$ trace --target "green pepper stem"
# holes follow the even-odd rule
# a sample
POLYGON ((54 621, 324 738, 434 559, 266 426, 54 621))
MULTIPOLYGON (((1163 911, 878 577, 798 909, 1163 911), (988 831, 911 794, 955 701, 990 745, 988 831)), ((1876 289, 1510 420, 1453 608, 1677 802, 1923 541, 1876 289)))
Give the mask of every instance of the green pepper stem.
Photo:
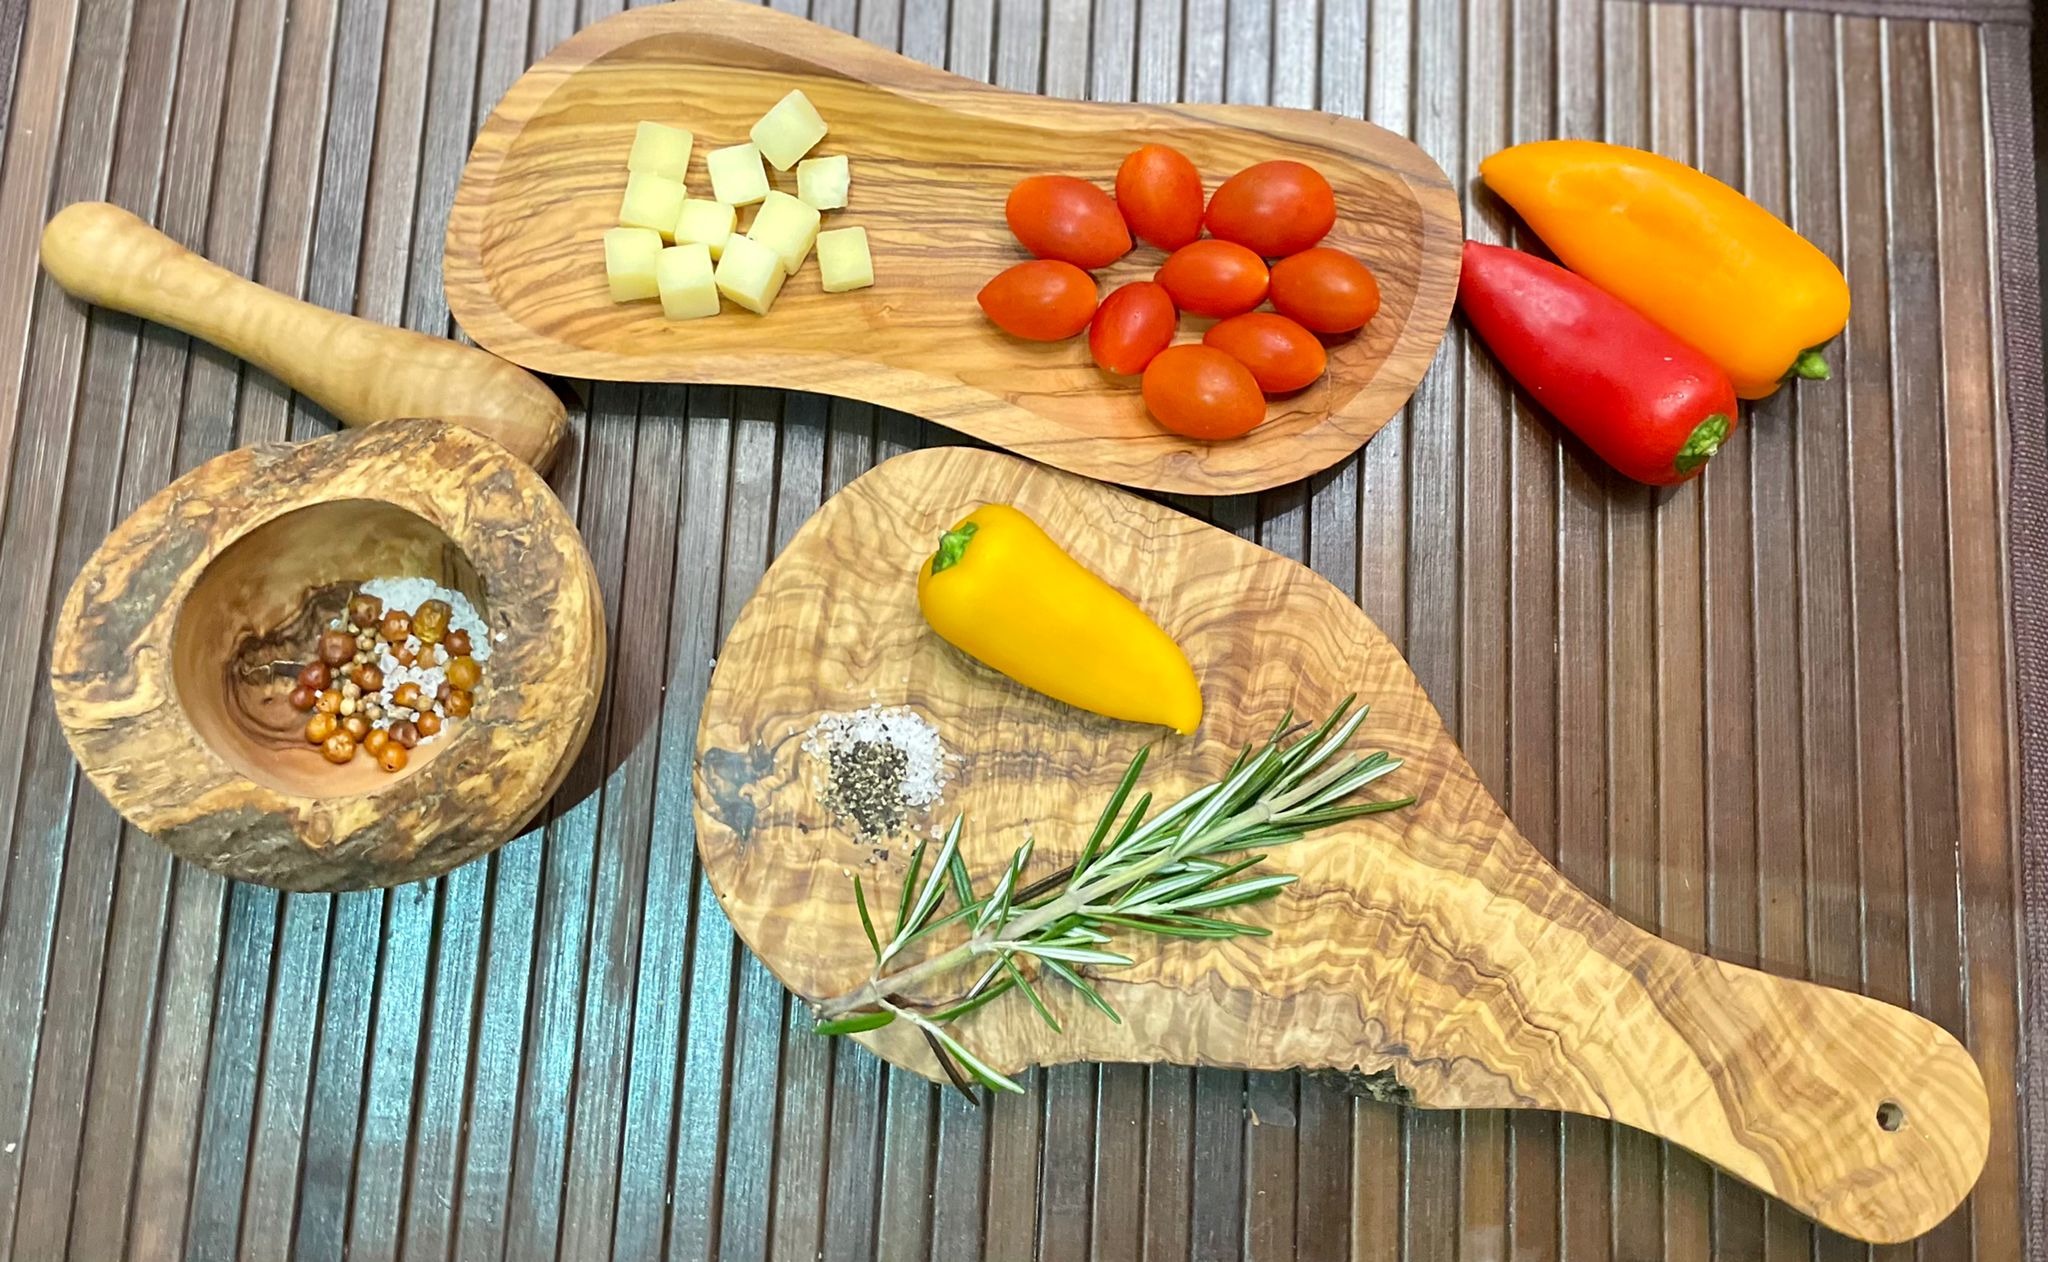
POLYGON ((931 573, 935 575, 953 566, 961 560, 968 545, 978 530, 978 523, 970 521, 944 533, 932 560, 931 573))
POLYGON ((1680 475, 1690 475, 1707 462, 1721 447, 1731 429, 1730 418, 1724 413, 1712 413, 1695 427, 1674 457, 1673 468, 1680 475))
POLYGON ((1818 346, 1803 350, 1792 365, 1787 376, 1795 377, 1806 380, 1830 380, 1831 370, 1818 346))

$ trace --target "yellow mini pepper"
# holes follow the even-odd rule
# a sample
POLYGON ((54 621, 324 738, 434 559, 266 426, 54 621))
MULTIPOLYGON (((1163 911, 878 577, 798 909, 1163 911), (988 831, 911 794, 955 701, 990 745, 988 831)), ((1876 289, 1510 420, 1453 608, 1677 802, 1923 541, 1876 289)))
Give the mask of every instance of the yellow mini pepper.
POLYGON ((1116 719, 1163 725, 1183 735, 1194 731, 1202 716, 1202 699, 1194 671, 1179 646, 1132 601, 1064 552, 1034 521, 1011 505, 989 504, 973 511, 942 536, 938 549, 919 570, 917 589, 921 612, 938 635, 973 658, 1032 689, 1076 707, 1116 719))
POLYGON ((1743 399, 1765 398, 1790 376, 1825 380, 1829 371, 1817 348, 1841 332, 1849 315, 1849 289, 1841 270, 1821 251, 1747 196, 1691 167, 1647 151, 1586 140, 1549 140, 1513 146, 1482 161, 1479 171, 1487 186, 1512 206, 1564 265, 1625 302, 1719 364, 1743 399))

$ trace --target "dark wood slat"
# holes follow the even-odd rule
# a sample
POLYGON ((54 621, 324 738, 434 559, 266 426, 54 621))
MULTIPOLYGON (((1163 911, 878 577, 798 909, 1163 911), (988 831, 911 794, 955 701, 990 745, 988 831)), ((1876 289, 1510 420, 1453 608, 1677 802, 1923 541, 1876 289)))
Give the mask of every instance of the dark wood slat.
MULTIPOLYGON (((1943 409, 1947 447, 1951 589, 1958 607, 1995 608, 2003 604, 2004 564, 2011 545, 1999 506, 2003 471, 1994 321, 1992 230, 1984 181, 1991 157, 1978 92, 1984 69, 1979 37, 1966 29, 1937 28, 1931 32, 1941 226, 1943 409)), ((2019 1038, 2012 811, 2013 747, 2006 700, 2014 691, 2006 631, 1994 622, 1953 622, 1962 923, 1968 1032, 1994 1099, 2018 1096, 2012 1052, 2019 1038)), ((2016 1256, 2023 1247, 2019 1223, 1983 1208, 2022 1200, 2016 1118, 1994 1116, 1991 1151, 1971 1214, 1971 1242, 1977 1258, 2016 1256)))
MULTIPOLYGON (((45 693, 37 691, 13 744, 12 845, 0 894, 0 1005, 20 1034, 0 1063, 0 1100, 6 1101, 6 1130, 22 1139, 0 1159, 0 1256, 42 1257, 61 1249, 69 1228, 68 1192, 76 1173, 83 1110, 116 852, 107 844, 69 852, 67 832, 110 840, 119 824, 101 802, 73 812, 77 777, 45 693), (60 939, 77 949, 56 953, 60 939)), ((20 609, 46 612, 17 620, 16 637, 46 639, 45 621, 55 613, 49 593, 67 583, 113 518, 128 431, 150 429, 147 416, 132 416, 142 345, 118 333, 134 326, 126 320, 115 337, 90 341, 79 396, 97 406, 78 412, 56 434, 72 451, 54 442, 44 449, 56 484, 9 500, 16 513, 47 496, 52 517, 23 531, 16 515, 4 527, 9 549, 43 547, 52 555, 42 565, 25 565, 8 595, 20 609)), ((134 14, 94 11, 106 38, 149 49, 131 58, 119 83, 118 121, 113 130, 109 195, 133 205, 153 205, 161 184, 165 123, 175 85, 183 4, 166 2, 134 14)), ((65 126, 80 126, 73 97, 65 126)), ((22 645, 27 660, 40 660, 34 648, 22 645)))

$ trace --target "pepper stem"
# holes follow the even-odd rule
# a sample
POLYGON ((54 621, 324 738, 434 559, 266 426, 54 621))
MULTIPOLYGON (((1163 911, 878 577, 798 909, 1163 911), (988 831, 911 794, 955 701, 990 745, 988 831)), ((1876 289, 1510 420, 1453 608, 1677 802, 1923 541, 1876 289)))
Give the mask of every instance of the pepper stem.
POLYGON ((957 564, 962 558, 969 543, 978 530, 978 523, 966 522, 955 528, 944 533, 932 560, 931 573, 935 575, 957 564))
POLYGON ((1830 380, 1831 370, 1818 346, 1805 349, 1796 358, 1786 376, 1807 380, 1830 380))
POLYGON ((1682 476, 1688 476, 1696 471, 1718 452, 1731 428, 1729 417, 1721 413, 1713 413, 1702 420, 1690 434, 1675 456, 1673 463, 1674 470, 1682 476))

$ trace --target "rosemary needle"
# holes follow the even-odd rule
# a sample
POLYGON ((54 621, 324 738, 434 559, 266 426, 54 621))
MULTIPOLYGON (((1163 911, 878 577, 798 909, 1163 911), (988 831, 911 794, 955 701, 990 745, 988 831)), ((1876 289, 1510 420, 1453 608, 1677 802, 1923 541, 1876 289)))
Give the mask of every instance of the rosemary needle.
POLYGON ((1297 878, 1287 873, 1248 874, 1267 857, 1261 852, 1226 862, 1221 855, 1288 844, 1315 829, 1408 805, 1413 798, 1357 802, 1351 796, 1401 766, 1386 753, 1339 757, 1367 715, 1348 698, 1321 723, 1303 730, 1287 715, 1263 744, 1244 748, 1226 776, 1151 814, 1149 793, 1124 810, 1147 759, 1139 751, 1072 865, 1026 882, 1034 842, 1027 837, 986 894, 976 895, 959 847, 964 821, 957 817, 928 866, 920 844, 898 899, 894 936, 882 942, 857 880, 854 899, 877 963, 857 989, 814 1005, 819 1035, 870 1032, 901 1020, 919 1030, 953 1084, 973 1099, 972 1085, 1014 1093, 1022 1088, 966 1047, 944 1027, 1012 990, 1021 990, 1051 1030, 1062 1029, 1038 989, 1057 979, 1115 1022, 1122 1019, 1082 970, 1128 966, 1133 960, 1110 946, 1115 931, 1195 938, 1263 936, 1269 931, 1216 914, 1274 897, 1297 878), (953 947, 910 964, 891 967, 908 947, 944 928, 965 922, 970 936, 953 947), (963 988, 930 999, 914 998, 954 974, 974 979, 963 988), (1034 981, 1020 956, 1040 966, 1034 981), (940 915, 950 894, 954 908, 940 915))

